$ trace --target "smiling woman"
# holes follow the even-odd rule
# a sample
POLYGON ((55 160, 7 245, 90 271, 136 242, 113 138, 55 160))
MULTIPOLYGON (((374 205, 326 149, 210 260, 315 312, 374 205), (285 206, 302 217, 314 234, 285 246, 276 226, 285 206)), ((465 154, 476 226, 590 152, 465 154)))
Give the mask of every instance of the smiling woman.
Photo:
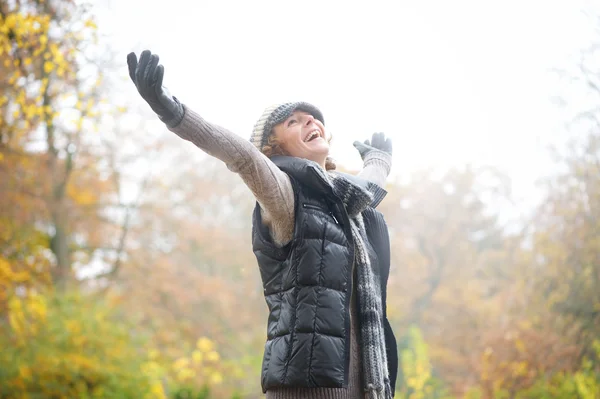
POLYGON ((323 114, 317 108, 307 103, 291 103, 267 108, 255 126, 254 133, 251 140, 258 148, 262 148, 262 153, 268 157, 276 155, 288 155, 313 160, 326 170, 334 170, 336 166, 332 158, 328 156, 332 135, 327 136, 325 131, 323 114), (278 122, 271 129, 271 134, 263 138, 264 125, 269 115, 276 110, 279 117, 270 122, 278 122), (289 116, 283 120, 282 116, 289 116), (262 142, 266 137, 266 143, 262 142))
POLYGON ((287 119, 273 127, 273 134, 283 151, 288 155, 313 160, 325 169, 325 160, 329 152, 329 144, 325 139, 325 131, 323 118, 318 111, 311 106, 306 104, 301 104, 294 106, 295 110, 287 119), (308 111, 301 111, 304 109, 308 111))
POLYGON ((163 86, 164 67, 160 65, 158 56, 145 50, 138 61, 134 52, 128 55, 129 72, 138 92, 170 130, 227 164, 229 169, 239 175, 255 196, 257 202, 253 216, 252 243, 260 271, 269 312, 266 340, 261 375, 262 387, 268 398, 388 399, 393 397, 398 365, 396 342, 386 314, 386 293, 390 262, 390 242, 383 215, 375 209, 385 196, 384 184, 391 167, 392 142, 380 133, 373 134, 372 142, 354 142, 365 164, 358 176, 335 172, 335 166, 329 157, 329 145, 322 111, 307 102, 284 103, 267 108, 255 125, 250 140, 245 140, 224 128, 211 124, 169 94, 163 86))

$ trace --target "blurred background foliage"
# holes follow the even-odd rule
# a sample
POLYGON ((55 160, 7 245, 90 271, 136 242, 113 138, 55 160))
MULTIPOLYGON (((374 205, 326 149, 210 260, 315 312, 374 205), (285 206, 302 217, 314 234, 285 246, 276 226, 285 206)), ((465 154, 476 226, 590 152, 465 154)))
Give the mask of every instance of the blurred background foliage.
MULTIPOLYGON (((240 180, 217 161, 205 157, 170 168, 185 149, 165 131, 160 139, 139 141, 145 126, 126 124, 129 108, 108 96, 116 83, 106 76, 117 56, 104 49, 93 7, 69 0, 0 1, 0 302, 0 398, 261 398, 259 380, 267 312, 250 244, 250 214, 254 201, 240 180), (164 154, 171 154, 160 173, 149 173, 147 166, 164 154)), ((490 204, 511 201, 510 177, 491 167, 465 164, 452 169, 415 172, 409 180, 390 179, 388 196, 381 206, 390 227, 393 255, 389 287, 388 312, 399 341, 400 373, 396 397, 403 399, 504 398, 600 399, 600 112, 597 107, 575 115, 587 133, 572 139, 568 148, 555 154, 557 173, 541 183, 544 195, 535 211, 519 220, 518 228, 508 228, 490 204)), ((576 80, 592 95, 600 95, 597 53, 584 53, 576 80)))

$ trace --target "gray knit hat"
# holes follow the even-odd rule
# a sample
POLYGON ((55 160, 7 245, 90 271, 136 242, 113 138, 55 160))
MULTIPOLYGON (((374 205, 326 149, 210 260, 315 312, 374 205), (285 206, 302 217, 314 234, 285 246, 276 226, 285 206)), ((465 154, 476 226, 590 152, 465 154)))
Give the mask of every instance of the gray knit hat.
POLYGON ((274 126, 286 120, 294 111, 305 111, 324 124, 324 120, 322 112, 316 107, 314 105, 304 102, 294 102, 292 103, 288 103, 278 104, 268 107, 264 110, 262 115, 256 123, 254 127, 250 141, 261 151, 267 143, 270 134, 274 126))

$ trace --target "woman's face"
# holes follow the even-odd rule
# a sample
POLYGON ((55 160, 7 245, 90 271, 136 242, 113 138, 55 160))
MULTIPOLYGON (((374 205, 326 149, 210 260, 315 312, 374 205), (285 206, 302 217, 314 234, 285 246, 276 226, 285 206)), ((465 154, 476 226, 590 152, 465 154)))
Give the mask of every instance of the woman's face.
POLYGON ((307 112, 300 111, 296 111, 283 122, 277 125, 273 129, 274 133, 281 147, 288 155, 311 160, 323 166, 329 153, 329 144, 326 138, 324 125, 307 112))

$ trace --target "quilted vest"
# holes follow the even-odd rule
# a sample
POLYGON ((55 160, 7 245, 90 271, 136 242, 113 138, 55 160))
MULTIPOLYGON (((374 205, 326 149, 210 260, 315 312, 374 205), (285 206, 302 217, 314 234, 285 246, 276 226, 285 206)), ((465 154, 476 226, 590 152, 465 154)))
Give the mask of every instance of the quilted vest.
MULTIPOLYGON (((261 376, 262 392, 278 387, 346 387, 348 382, 349 357, 350 305, 354 248, 348 216, 340 199, 335 196, 321 168, 314 162, 292 157, 277 156, 270 158, 279 168, 290 176, 295 196, 295 226, 292 241, 282 248, 273 245, 267 228, 261 222, 260 207, 256 204, 253 215, 252 244, 259 267, 269 313, 261 376)), ((377 262, 384 309, 384 322, 390 379, 394 390, 398 366, 396 342, 385 312, 386 289, 390 261, 389 236, 382 214, 374 209, 385 195, 385 191, 377 186, 353 176, 344 175, 356 183, 362 185, 374 194, 374 202, 363 213, 371 250, 370 259, 377 262)))

